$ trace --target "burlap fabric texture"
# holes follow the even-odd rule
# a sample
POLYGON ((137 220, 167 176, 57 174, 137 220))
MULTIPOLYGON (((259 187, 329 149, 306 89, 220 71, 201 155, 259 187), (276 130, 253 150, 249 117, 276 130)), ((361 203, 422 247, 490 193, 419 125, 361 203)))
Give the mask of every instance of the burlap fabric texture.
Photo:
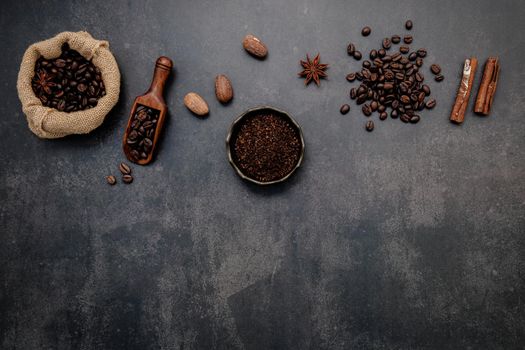
POLYGON ((33 44, 27 49, 23 57, 18 76, 17 87, 19 98, 22 104, 23 111, 26 116, 30 130, 40 138, 58 138, 73 134, 86 134, 101 125, 106 116, 118 101, 120 89, 120 74, 116 60, 110 51, 108 42, 94 39, 88 32, 63 32, 50 39, 33 44), (34 93, 30 82, 35 74, 34 69, 37 59, 41 56, 47 59, 52 59, 60 56, 62 44, 67 42, 72 49, 76 50, 87 59, 92 61, 100 70, 107 94, 99 99, 97 104, 94 108, 68 113, 59 111, 53 108, 43 106, 34 93))

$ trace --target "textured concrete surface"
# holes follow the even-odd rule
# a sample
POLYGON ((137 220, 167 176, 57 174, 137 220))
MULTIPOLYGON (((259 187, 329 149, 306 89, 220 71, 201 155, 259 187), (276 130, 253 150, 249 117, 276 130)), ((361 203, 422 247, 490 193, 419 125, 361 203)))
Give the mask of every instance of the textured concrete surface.
POLYGON ((525 76, 523 68, 525 3, 518 1, 278 1, 16 1, 5 2, 0 13, 1 70, 0 144, 0 349, 525 349, 525 76), (122 99, 100 128, 91 134, 51 141, 38 139, 29 132, 14 88, 19 64, 26 46, 65 30, 87 30, 97 38, 108 39, 122 71, 122 99), (391 120, 379 122, 373 134, 364 132, 365 119, 354 105, 350 114, 342 117, 337 110, 347 100, 349 85, 343 77, 358 65, 344 53, 350 39, 364 50, 376 47, 384 36, 402 32, 405 19, 414 19, 415 46, 429 48, 427 64, 440 62, 447 80, 440 84, 429 82, 439 105, 415 127, 391 120), (291 113, 304 128, 307 150, 304 166, 288 183, 272 188, 259 188, 240 181, 227 162, 223 144, 228 126, 241 111, 258 104, 274 105, 291 113), (103 180, 123 159, 120 140, 133 97, 147 90, 154 61, 161 53, 173 58, 177 72, 166 95, 171 114, 156 162, 149 167, 134 167, 135 183, 110 187, 103 180), (448 118, 463 60, 472 54, 483 62, 490 55, 500 55, 503 69, 492 115, 484 119, 469 112, 463 126, 450 125, 448 118), (305 88, 297 77, 298 61, 307 53, 319 53, 330 66, 328 82, 305 88), (213 78, 218 73, 230 75, 237 95, 231 105, 223 107, 213 98, 213 78), (195 119, 182 105, 183 95, 194 90, 208 99, 212 112, 206 120, 195 119), (271 51, 266 61, 253 60, 241 48, 242 37, 251 31, 263 39, 271 51), (363 25, 372 25, 373 35, 365 39, 358 34, 363 25))

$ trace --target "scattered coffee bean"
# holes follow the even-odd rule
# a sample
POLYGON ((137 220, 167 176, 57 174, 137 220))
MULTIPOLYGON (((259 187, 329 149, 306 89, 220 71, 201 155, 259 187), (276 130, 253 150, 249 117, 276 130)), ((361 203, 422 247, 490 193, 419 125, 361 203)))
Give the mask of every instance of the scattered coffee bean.
POLYGON ((441 70, 441 67, 437 64, 432 64, 430 67, 431 72, 436 75, 440 74, 441 70))
POLYGON ((366 130, 370 132, 373 131, 374 127, 374 125, 373 121, 369 120, 369 122, 368 120, 365 126, 366 130))
POLYGON ((355 45, 353 43, 349 43, 351 44, 348 44, 347 48, 347 52, 349 56, 353 56, 356 50, 355 45))
POLYGON ((370 106, 371 105, 365 104, 364 104, 362 108, 362 111, 365 116, 370 116, 372 114, 372 110, 370 106))
POLYGON ((60 111, 71 112, 82 110, 95 107, 99 99, 105 95, 106 93, 100 70, 76 51, 71 49, 66 42, 61 48, 62 52, 58 58, 49 60, 42 57, 38 58, 35 65, 35 74, 32 80, 32 88, 35 94, 44 106, 54 108, 60 111))
POLYGON ((348 113, 350 110, 350 106, 348 104, 344 104, 340 109, 340 113, 344 115, 348 113))
POLYGON ((371 50, 369 56, 371 60, 372 60, 376 59, 378 55, 378 51, 376 50, 371 50))
POLYGON ((422 58, 426 57, 427 53, 427 50, 423 48, 417 50, 417 53, 420 58, 422 58))
POLYGON ((382 45, 385 50, 387 50, 391 48, 392 43, 390 39, 391 38, 384 38, 382 42, 382 45))
POLYGON ((408 46, 404 45, 401 45, 399 49, 400 53, 407 54, 409 52, 410 48, 408 46))
POLYGON ((127 164, 123 163, 122 162, 119 166, 119 168, 120 172, 124 175, 128 175, 131 174, 131 169, 127 164))
POLYGON ((413 27, 413 22, 411 20, 407 20, 405 24, 405 28, 408 30, 411 30, 413 27))
POLYGON ((381 112, 379 117, 381 121, 382 120, 386 120, 388 116, 387 112, 381 112))
POLYGON ((361 34, 366 37, 366 36, 370 35, 371 31, 371 28, 367 26, 365 26, 362 30, 361 34))
POLYGON ((116 181, 116 177, 112 175, 108 175, 110 176, 106 176, 106 180, 109 185, 115 185, 117 180, 116 181))
POLYGON ((393 35, 391 38, 391 42, 394 44, 399 44, 401 40, 401 37, 398 35, 393 35))
POLYGON ((406 35, 403 40, 405 44, 411 44, 413 41, 413 37, 410 35, 406 35))
POLYGON ((350 82, 353 82, 356 78, 356 77, 355 73, 350 73, 346 76, 346 80, 350 82))
POLYGON ((427 109, 431 109, 435 107, 436 105, 436 100, 432 98, 433 99, 428 100, 425 105, 427 109))
POLYGON ((129 184, 133 182, 133 177, 130 175, 123 175, 122 177, 122 181, 127 184, 129 184))
POLYGON ((362 55, 360 51, 355 51, 353 57, 357 60, 359 61, 360 59, 361 61, 362 55))
POLYGON ((441 74, 439 74, 435 76, 435 81, 440 82, 444 80, 444 76, 441 74))

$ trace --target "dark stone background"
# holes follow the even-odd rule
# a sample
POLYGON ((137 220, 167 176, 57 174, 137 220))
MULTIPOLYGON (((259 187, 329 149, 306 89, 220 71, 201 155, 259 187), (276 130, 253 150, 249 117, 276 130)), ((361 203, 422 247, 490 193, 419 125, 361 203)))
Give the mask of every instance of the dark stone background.
MULTIPOLYGON (((525 144, 524 3, 520 1, 310 1, 18 1, 4 2, 0 14, 1 31, 0 186, 0 349, 525 349, 525 144), (97 38, 109 40, 122 72, 121 100, 100 128, 89 135, 42 141, 29 132, 17 95, 16 80, 21 57, 29 45, 65 30, 87 30, 97 38), (337 112, 348 99, 349 85, 343 77, 359 65, 344 53, 350 39, 365 51, 377 47, 384 36, 404 32, 403 23, 408 17, 414 20, 415 47, 429 48, 426 70, 432 61, 442 64, 446 80, 440 84, 429 81, 439 105, 415 126, 392 120, 377 123, 374 133, 364 132, 365 119, 355 106, 346 117, 337 112), (291 113, 303 127, 307 146, 305 165, 286 185, 260 189, 239 180, 225 158, 224 139, 231 121, 244 110, 258 104, 274 105, 291 113), (162 53, 173 58, 177 73, 166 94, 171 114, 156 161, 149 167, 134 167, 134 184, 109 187, 104 180, 124 158, 119 145, 133 97, 147 90, 155 59, 162 53), (447 122, 463 61, 472 54, 483 63, 489 55, 500 55, 502 66, 501 79, 492 115, 485 119, 469 112, 462 127, 447 122), (330 66, 328 79, 318 88, 301 84, 298 61, 307 53, 319 53, 330 66), (231 77, 236 93, 233 103, 224 108, 213 97, 213 77, 222 72, 231 77), (209 100, 212 115, 203 120, 193 117, 182 104, 183 95, 194 90, 209 100), (267 42, 271 54, 261 63, 243 52, 241 39, 251 31, 267 42), (362 26, 371 25, 374 31, 368 39, 358 35, 362 26)), ((477 72, 476 89, 482 76, 477 72)))

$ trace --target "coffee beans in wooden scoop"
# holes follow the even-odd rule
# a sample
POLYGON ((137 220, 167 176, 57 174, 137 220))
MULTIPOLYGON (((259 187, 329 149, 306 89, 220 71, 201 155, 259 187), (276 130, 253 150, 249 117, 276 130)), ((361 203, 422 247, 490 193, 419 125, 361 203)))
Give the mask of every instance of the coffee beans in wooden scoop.
POLYGON ((40 100, 44 106, 55 108, 60 111, 71 112, 87 109, 96 106, 99 98, 103 97, 106 93, 100 70, 94 64, 83 57, 75 50, 71 49, 67 43, 62 46, 62 53, 58 58, 52 59, 46 59, 40 56, 35 65, 35 75, 32 80, 32 87, 35 94, 40 100))
MULTIPOLYGON (((130 150, 129 155, 136 161, 147 158, 153 147, 153 141, 159 116, 159 111, 155 109, 142 105, 138 105, 132 118, 130 126, 130 130, 125 141, 130 150)), ((131 170, 123 163, 120 167, 121 172, 125 175, 129 175, 131 170)))

